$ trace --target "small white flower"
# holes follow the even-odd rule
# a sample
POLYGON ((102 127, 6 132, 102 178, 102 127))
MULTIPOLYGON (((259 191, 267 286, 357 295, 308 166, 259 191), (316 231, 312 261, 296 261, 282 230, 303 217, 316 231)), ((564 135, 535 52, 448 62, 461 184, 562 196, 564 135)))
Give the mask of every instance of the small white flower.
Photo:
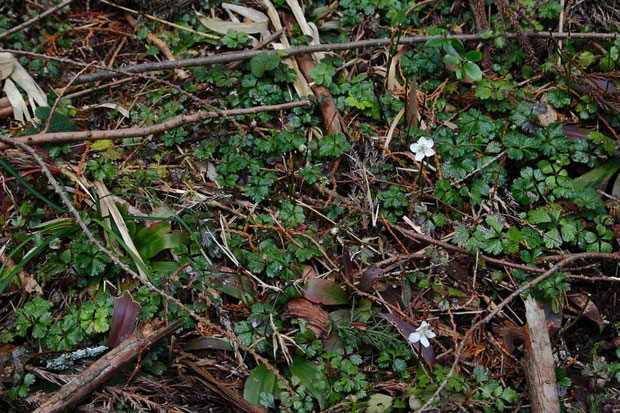
POLYGON ((433 140, 429 138, 421 137, 418 142, 410 145, 410 150, 414 153, 416 162, 422 161, 425 157, 429 157, 434 156, 435 152, 433 148, 434 144, 433 140))
POLYGON ((428 347, 430 344, 429 340, 437 336, 431 329, 429 324, 425 321, 423 321, 420 326, 416 330, 416 332, 411 333, 408 338, 411 343, 415 343, 420 342, 424 347, 428 347))

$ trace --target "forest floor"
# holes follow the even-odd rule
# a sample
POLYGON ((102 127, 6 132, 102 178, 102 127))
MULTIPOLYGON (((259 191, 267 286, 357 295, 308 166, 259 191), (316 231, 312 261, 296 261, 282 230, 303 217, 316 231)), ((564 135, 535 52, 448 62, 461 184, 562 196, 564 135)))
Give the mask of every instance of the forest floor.
POLYGON ((72 407, 87 412, 135 412, 282 411, 286 412, 527 411, 611 412, 620 410, 620 136, 620 7, 611 2, 561 0, 481 1, 345 0, 302 4, 299 0, 207 1, 7 0, 0 4, 0 276, 0 410, 8 412, 53 412, 72 407))

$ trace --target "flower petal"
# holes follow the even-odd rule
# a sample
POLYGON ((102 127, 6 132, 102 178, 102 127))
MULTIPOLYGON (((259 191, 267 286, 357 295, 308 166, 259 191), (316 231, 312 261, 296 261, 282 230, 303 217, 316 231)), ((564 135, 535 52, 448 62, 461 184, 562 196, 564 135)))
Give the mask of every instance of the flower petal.
POLYGON ((425 157, 423 152, 419 152, 415 153, 415 160, 419 162, 423 160, 424 158, 425 157))
POLYGON ((419 144, 417 143, 412 143, 410 146, 410 151, 414 153, 416 153, 420 151, 419 144))
POLYGON ((424 154, 426 157, 430 157, 434 155, 435 153, 435 151, 430 147, 425 149, 424 154))
POLYGON ((422 321, 422 322, 418 328, 416 329, 419 331, 429 326, 428 322, 426 321, 422 321))
POLYGON ((410 334, 408 338, 411 343, 415 343, 419 341, 423 337, 420 333, 416 332, 414 332, 410 334))
POLYGON ((421 344, 425 347, 427 347, 431 344, 430 343, 426 336, 422 335, 420 339, 421 344))
POLYGON ((433 331, 429 329, 425 334, 426 337, 431 339, 436 337, 436 335, 433 331))

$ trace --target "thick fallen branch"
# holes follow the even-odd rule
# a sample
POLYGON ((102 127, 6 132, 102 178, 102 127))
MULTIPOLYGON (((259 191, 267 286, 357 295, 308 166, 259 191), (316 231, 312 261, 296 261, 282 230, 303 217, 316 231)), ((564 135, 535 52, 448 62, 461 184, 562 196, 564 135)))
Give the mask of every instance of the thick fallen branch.
POLYGON ((556 385, 555 368, 546 317, 544 311, 539 307, 537 302, 530 295, 525 302, 527 323, 524 328, 526 340, 525 369, 532 408, 535 413, 559 413, 561 409, 556 385))
MULTIPOLYGON (((408 44, 423 43, 438 36, 411 36, 398 39, 383 38, 339 43, 294 47, 276 51, 269 51, 268 53, 277 54, 282 57, 288 57, 319 52, 350 50, 360 48, 386 46, 392 44, 408 44)), ((146 63, 118 68, 126 73, 140 73, 189 67, 219 64, 250 59, 261 51, 255 50, 247 50, 238 52, 223 53, 199 58, 178 60, 173 62, 162 62, 146 63)), ((527 32, 525 36, 532 37, 563 39, 611 39, 618 36, 614 33, 565 33, 543 32, 527 32)), ((517 33, 494 34, 488 37, 478 34, 446 35, 446 39, 457 39, 464 41, 492 40, 499 37, 516 38, 517 33)), ((102 69, 101 71, 80 76, 76 82, 78 84, 109 79, 118 76, 118 72, 102 69)), ((18 53, 19 51, 6 50, 7 52, 18 53)))
MULTIPOLYGON (((260 106, 249 108, 236 109, 217 111, 202 111, 186 115, 180 115, 165 122, 142 128, 134 127, 112 130, 85 131, 73 132, 41 133, 12 139, 16 142, 30 145, 34 144, 68 142, 106 140, 116 140, 126 138, 137 137, 160 133, 181 126, 194 123, 211 118, 226 117, 253 114, 265 112, 285 110, 300 107, 307 107, 312 106, 312 102, 307 100, 291 102, 277 105, 260 106)), ((5 143, 0 143, 0 151, 11 147, 5 143)))
POLYGON ((65 385, 38 408, 33 413, 52 413, 64 411, 73 407, 113 376, 129 363, 138 357, 140 353, 162 338, 179 328, 182 322, 178 321, 169 326, 161 329, 153 335, 147 338, 134 335, 129 338, 93 363, 74 379, 65 385))

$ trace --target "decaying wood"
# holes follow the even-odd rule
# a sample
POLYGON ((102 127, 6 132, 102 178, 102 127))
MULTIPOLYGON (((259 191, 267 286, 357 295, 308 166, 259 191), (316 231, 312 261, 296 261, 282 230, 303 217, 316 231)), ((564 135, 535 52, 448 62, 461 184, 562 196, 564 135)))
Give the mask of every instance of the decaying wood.
POLYGON ((528 297, 525 304, 527 323, 525 327, 526 349, 525 369, 533 411, 537 413, 551 413, 560 412, 560 405, 557 391, 553 357, 547 323, 544 311, 538 305, 532 297, 528 297))
POLYGON ((141 352, 180 327, 180 321, 161 329, 147 338, 133 335, 93 363, 78 376, 55 393, 33 413, 51 413, 60 412, 73 407, 83 399, 113 376, 129 363, 138 357, 141 352))
POLYGON ((8 98, 4 97, 6 98, 0 98, 0 119, 3 118, 10 116, 13 112, 13 108, 8 99, 8 98))
POLYGON ((328 134, 337 133, 345 133, 346 129, 344 121, 335 104, 333 97, 328 89, 321 85, 314 84, 310 72, 315 66, 315 65, 310 55, 302 55, 296 57, 299 68, 306 79, 311 85, 312 90, 316 97, 319 105, 324 122, 325 128, 328 134))

